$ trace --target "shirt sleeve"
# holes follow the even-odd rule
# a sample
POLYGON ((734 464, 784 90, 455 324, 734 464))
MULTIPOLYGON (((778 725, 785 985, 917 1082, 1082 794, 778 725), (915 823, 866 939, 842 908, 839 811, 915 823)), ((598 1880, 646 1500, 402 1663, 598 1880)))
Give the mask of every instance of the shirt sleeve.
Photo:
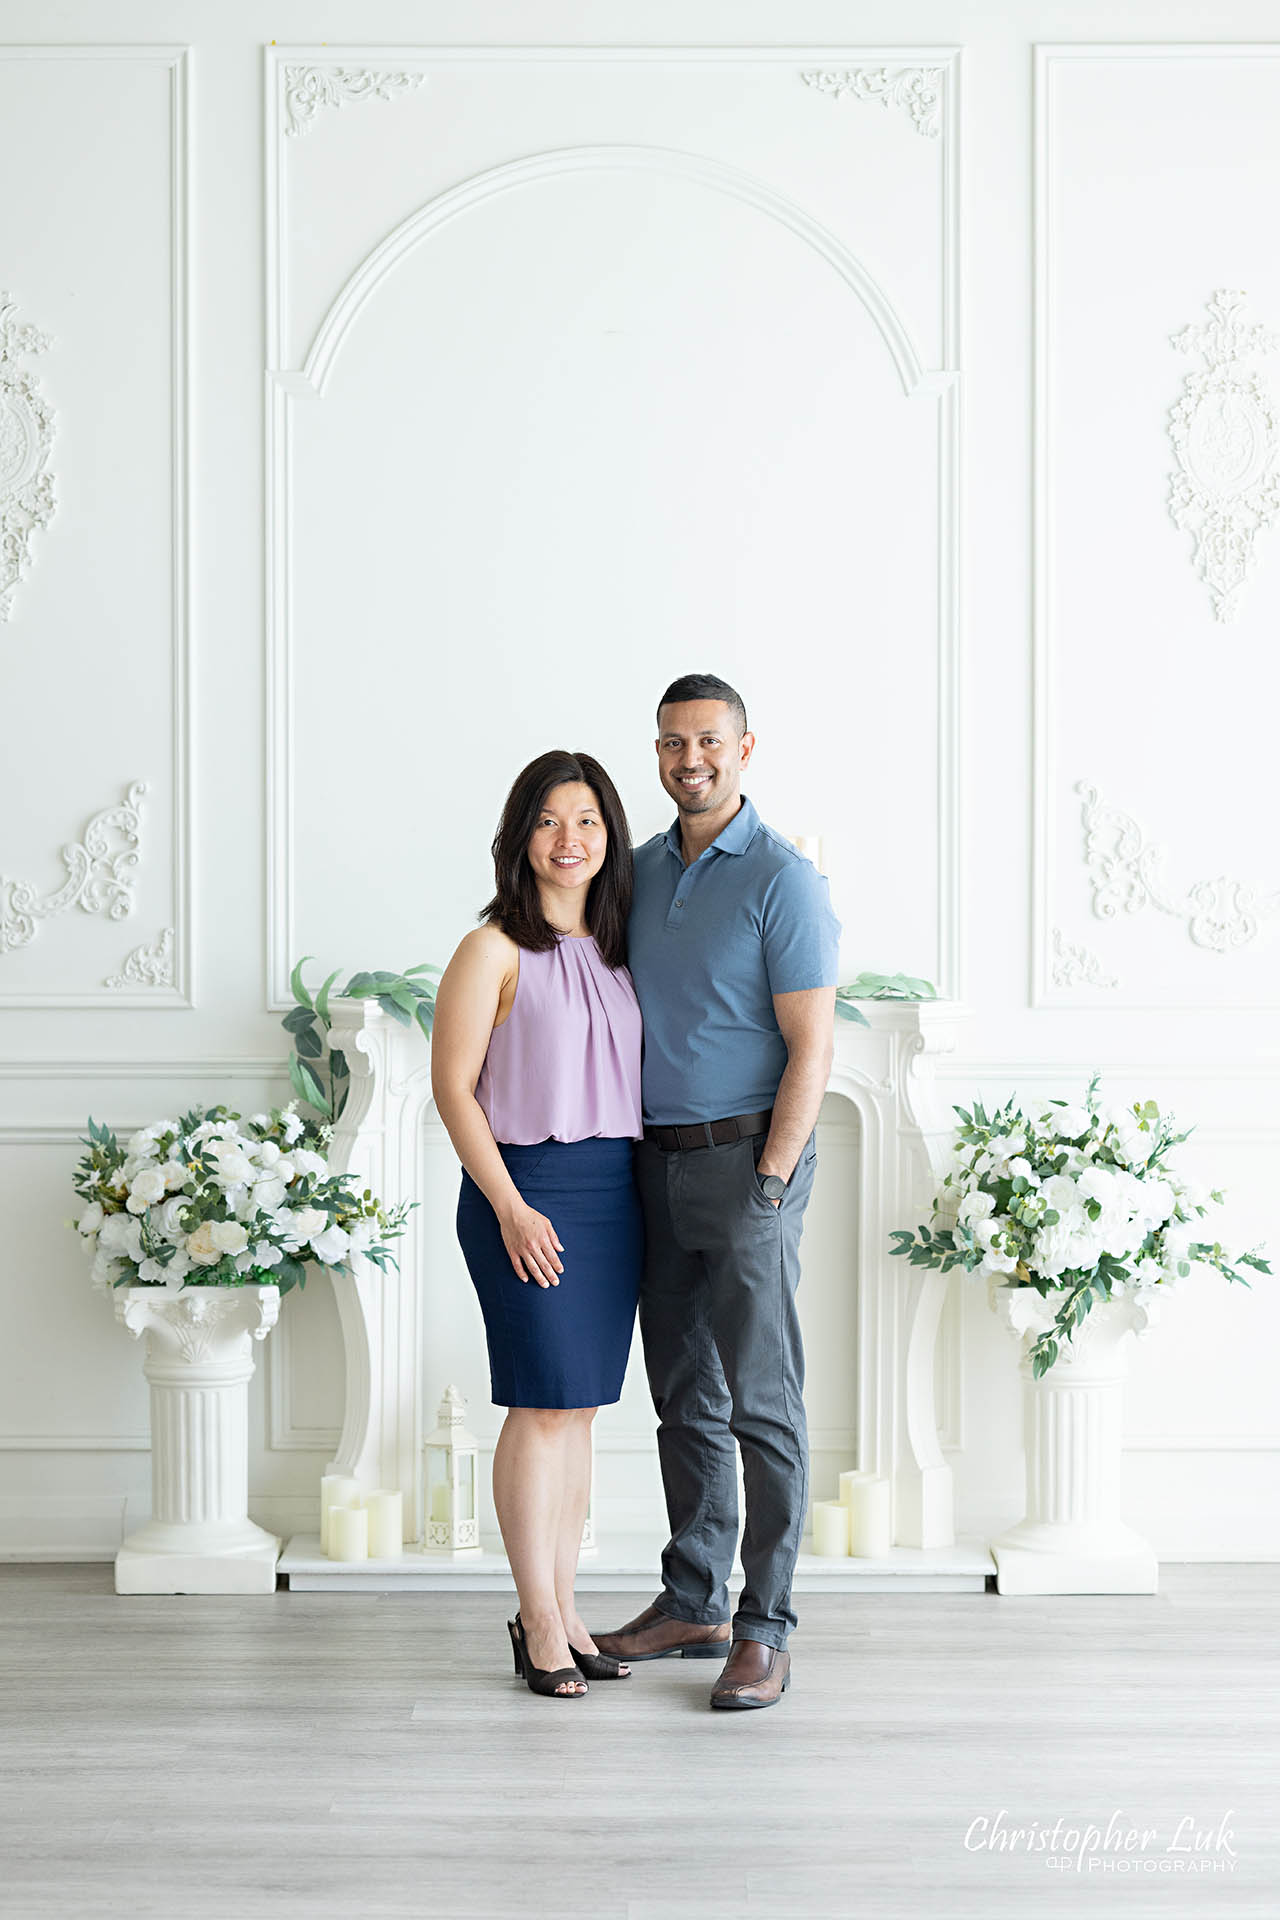
POLYGON ((788 860, 770 883, 765 898, 763 916, 763 948, 771 995, 839 985, 838 954, 841 925, 831 908, 828 881, 806 859, 788 860))

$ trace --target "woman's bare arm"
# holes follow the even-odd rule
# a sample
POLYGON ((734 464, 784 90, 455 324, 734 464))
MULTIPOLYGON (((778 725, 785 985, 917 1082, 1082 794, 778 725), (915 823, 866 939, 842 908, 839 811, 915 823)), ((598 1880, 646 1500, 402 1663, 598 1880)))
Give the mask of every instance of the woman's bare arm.
POLYGON ((533 1278, 543 1286, 556 1284, 563 1269, 558 1254, 563 1250, 549 1220, 524 1202, 507 1170, 486 1117, 474 1094, 502 999, 518 975, 519 949, 500 929, 486 926, 473 931, 462 940, 438 985, 432 1029, 432 1089, 436 1107, 463 1166, 494 1208, 514 1270, 521 1279, 533 1278))

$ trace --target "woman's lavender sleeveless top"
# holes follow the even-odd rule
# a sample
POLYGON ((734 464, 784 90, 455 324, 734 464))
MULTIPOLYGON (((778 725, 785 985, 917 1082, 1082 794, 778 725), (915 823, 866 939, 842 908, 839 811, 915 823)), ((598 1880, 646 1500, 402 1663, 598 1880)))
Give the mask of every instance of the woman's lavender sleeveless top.
POLYGON ((642 1138, 640 1086, 642 1025, 636 994, 627 968, 610 971, 592 937, 561 937, 549 952, 520 951, 516 997, 506 1020, 493 1031, 474 1093, 498 1142, 530 1145, 550 1138, 566 1143, 587 1138, 642 1138))

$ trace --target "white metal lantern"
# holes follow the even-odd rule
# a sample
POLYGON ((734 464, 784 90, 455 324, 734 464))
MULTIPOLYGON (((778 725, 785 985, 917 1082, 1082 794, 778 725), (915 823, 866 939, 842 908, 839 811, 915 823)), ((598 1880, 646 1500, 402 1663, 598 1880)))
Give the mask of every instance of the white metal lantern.
POLYGON ((461 1425, 465 1401, 456 1386, 448 1385, 439 1407, 437 1428, 423 1443, 423 1551, 455 1557, 477 1555, 480 1550, 478 1526, 478 1441, 461 1425))

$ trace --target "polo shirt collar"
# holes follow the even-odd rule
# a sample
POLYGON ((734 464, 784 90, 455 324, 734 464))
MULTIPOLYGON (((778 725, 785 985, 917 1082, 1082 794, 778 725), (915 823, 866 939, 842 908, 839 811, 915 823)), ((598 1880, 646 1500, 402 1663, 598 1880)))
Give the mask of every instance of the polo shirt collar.
MULTIPOLYGON (((739 856, 745 854, 761 824, 759 816, 749 799, 744 793, 740 809, 706 851, 724 852, 739 856)), ((680 821, 678 815, 666 834, 666 845, 670 851, 683 861, 680 821)))

